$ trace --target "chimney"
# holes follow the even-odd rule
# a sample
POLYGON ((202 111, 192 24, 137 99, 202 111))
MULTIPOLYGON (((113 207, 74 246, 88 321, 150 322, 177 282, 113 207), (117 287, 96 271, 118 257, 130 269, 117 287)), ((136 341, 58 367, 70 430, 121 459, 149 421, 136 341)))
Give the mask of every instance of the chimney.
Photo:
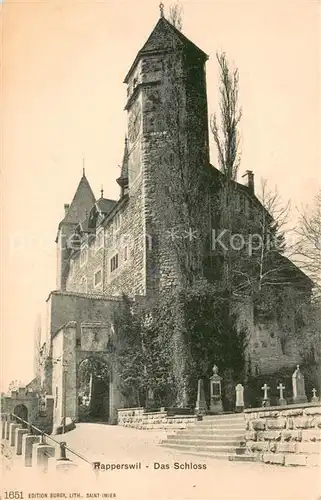
POLYGON ((253 171, 247 170, 246 170, 245 174, 241 177, 246 177, 246 184, 249 189, 253 194, 254 192, 254 175, 253 171))
POLYGON ((64 206, 65 216, 66 216, 70 206, 70 204, 64 204, 64 206))

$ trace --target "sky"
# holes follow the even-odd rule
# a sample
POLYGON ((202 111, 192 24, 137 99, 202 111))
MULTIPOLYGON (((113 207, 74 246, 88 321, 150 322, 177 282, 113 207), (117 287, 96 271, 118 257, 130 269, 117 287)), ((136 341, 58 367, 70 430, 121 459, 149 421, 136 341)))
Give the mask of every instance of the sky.
MULTIPOLYGON (((97 198, 103 184, 105 197, 118 199, 119 187, 114 180, 119 176, 126 128, 126 114, 124 110, 126 90, 123 80, 136 54, 146 40, 159 18, 159 2, 152 0, 33 0, 4 0, 0 6, 1 24, 1 179, 2 183, 1 212, 2 241, 1 246, 1 390, 6 390, 11 380, 20 380, 26 383, 33 377, 33 342, 36 318, 42 310, 49 293, 56 286, 56 253, 55 240, 58 223, 63 217, 63 203, 70 203, 82 174, 83 157, 87 176, 97 198)), ((210 115, 218 110, 218 69, 215 55, 218 50, 226 52, 229 62, 240 70, 240 101, 243 111, 241 126, 242 148, 241 174, 248 169, 254 171, 257 189, 263 177, 273 189, 277 184, 279 193, 285 201, 291 198, 293 221, 297 216, 296 208, 310 204, 320 184, 320 3, 313 0, 196 0, 179 2, 183 9, 183 33, 210 56, 207 66, 208 103, 210 115)), ((211 161, 216 164, 215 148, 211 139, 211 161)), ((165 16, 170 2, 165 2, 165 16)))

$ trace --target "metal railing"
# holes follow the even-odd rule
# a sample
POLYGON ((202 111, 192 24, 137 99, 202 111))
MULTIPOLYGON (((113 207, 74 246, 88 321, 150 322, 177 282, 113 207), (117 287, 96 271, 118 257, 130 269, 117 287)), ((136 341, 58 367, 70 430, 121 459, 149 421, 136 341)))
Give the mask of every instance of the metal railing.
POLYGON ((34 425, 18 416, 13 413, 9 413, 11 418, 17 419, 27 426, 31 435, 34 429, 38 435, 39 434, 41 438, 41 444, 45 444, 45 439, 48 439, 59 445, 60 449, 60 456, 58 460, 63 460, 67 461, 69 460, 66 455, 66 449, 71 453, 92 466, 92 468, 96 470, 94 466, 94 462, 92 462, 85 457, 68 446, 65 441, 59 441, 54 438, 42 430, 38 428, 34 425))

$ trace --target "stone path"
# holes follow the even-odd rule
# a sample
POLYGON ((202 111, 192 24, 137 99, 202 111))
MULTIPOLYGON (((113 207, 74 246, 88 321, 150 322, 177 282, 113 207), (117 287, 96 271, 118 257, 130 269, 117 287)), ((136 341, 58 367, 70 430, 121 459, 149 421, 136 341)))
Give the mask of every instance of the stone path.
POLYGON ((44 475, 33 469, 22 468, 17 460, 10 470, 3 469, 3 477, 6 490, 12 488, 25 491, 24 498, 28 498, 28 494, 43 494, 47 492, 67 495, 59 498, 73 498, 70 494, 79 493, 82 498, 113 498, 125 500, 135 499, 144 500, 303 500, 316 500, 321 497, 320 468, 288 468, 252 463, 235 463, 183 454, 157 446, 158 442, 166 436, 163 431, 141 431, 134 429, 98 424, 78 424, 76 429, 63 436, 56 436, 60 440, 66 440, 69 446, 93 461, 97 461, 114 466, 140 463, 142 468, 132 470, 124 469, 101 471, 96 476, 87 464, 81 463, 76 473, 61 477, 52 473, 44 475), (200 469, 188 469, 191 463, 203 467, 200 469), (174 469, 174 463, 179 463, 183 468, 174 469), (116 497, 103 496, 115 492, 116 497), (154 464, 163 464, 167 469, 154 464))

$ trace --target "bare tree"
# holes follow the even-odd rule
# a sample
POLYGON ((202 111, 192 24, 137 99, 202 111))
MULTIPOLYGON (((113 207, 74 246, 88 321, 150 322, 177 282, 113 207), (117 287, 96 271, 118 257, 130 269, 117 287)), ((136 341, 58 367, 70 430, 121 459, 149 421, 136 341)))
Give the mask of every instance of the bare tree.
POLYGON ((16 391, 20 388, 25 386, 24 385, 20 380, 14 380, 10 382, 8 386, 8 392, 15 391, 16 391))
POLYGON ((321 190, 319 190, 314 199, 314 207, 311 209, 308 207, 301 211, 299 223, 296 232, 298 238, 298 242, 296 248, 296 261, 301 268, 309 275, 314 282, 318 296, 321 292, 321 209, 321 190))
POLYGON ((183 25, 183 9, 179 2, 177 0, 177 2, 171 5, 170 4, 168 19, 171 24, 180 31, 182 31, 183 25))
POLYGON ((41 372, 41 365, 42 361, 41 356, 41 346, 42 348, 41 341, 41 316, 39 313, 36 319, 34 335, 34 375, 40 382, 41 372))
POLYGON ((278 192, 277 188, 270 190, 266 180, 261 181, 261 191, 258 197, 259 202, 248 199, 246 213, 242 220, 235 219, 236 227, 244 233, 245 242, 240 255, 234 255, 233 264, 234 283, 233 294, 259 295, 266 286, 290 285, 294 277, 289 275, 288 270, 295 268, 284 254, 286 250, 286 227, 289 219, 290 201, 284 203, 278 192))

